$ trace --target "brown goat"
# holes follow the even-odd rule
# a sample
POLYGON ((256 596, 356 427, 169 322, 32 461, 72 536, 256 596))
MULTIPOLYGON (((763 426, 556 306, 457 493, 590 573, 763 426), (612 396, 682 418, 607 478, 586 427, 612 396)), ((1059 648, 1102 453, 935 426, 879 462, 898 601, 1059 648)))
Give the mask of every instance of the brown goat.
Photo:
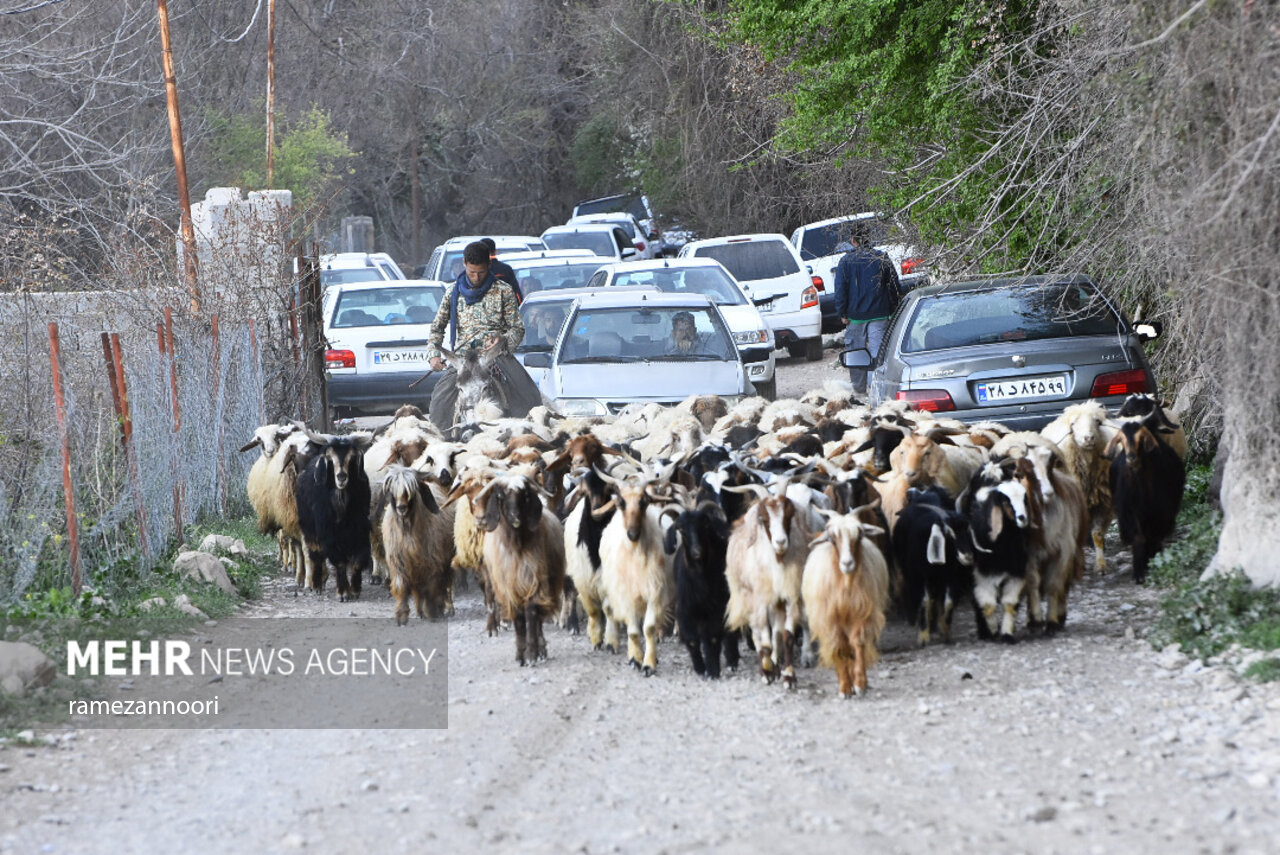
POLYGON ((398 465, 391 467, 383 483, 372 515, 380 534, 390 578, 390 590, 396 601, 395 618, 397 625, 405 625, 409 616, 409 597, 413 598, 418 616, 436 618, 444 614, 449 605, 451 576, 450 562, 453 556, 452 524, 440 507, 432 481, 427 474, 398 465))

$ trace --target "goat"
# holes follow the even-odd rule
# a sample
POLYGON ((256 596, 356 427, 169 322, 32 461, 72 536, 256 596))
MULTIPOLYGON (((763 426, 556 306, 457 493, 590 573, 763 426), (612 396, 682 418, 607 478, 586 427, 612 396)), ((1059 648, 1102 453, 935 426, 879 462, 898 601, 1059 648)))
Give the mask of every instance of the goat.
POLYGON ((1104 549, 1104 538, 1113 516, 1109 461, 1104 453, 1115 429, 1108 425, 1106 409, 1099 401, 1091 401, 1066 407, 1061 415, 1041 430, 1041 435, 1055 443, 1062 458, 1065 471, 1075 477, 1084 491, 1091 525, 1095 571, 1105 572, 1107 565, 1104 549))
POLYGON ((1026 582, 1027 560, 1027 529, 1030 524, 1027 489, 1013 477, 1014 461, 1006 464, 988 463, 974 475, 968 488, 958 502, 959 510, 968 517, 974 548, 974 603, 978 634, 983 640, 997 637, 1007 643, 1013 643, 1016 614, 1026 582))
POLYGON ((1029 619, 1036 624, 1042 621, 1050 632, 1062 628, 1066 620, 1068 595, 1072 584, 1083 577, 1084 560, 1083 547, 1089 540, 1089 522, 1084 493, 1077 480, 1063 470, 1055 446, 1032 446, 1027 451, 1027 458, 1019 466, 1032 465, 1040 491, 1040 519, 1038 536, 1029 540, 1028 573, 1029 590, 1029 619), (1047 601, 1047 614, 1041 614, 1041 600, 1047 601))
POLYGON ((401 465, 393 465, 386 475, 371 513, 371 523, 381 534, 390 581, 390 590, 396 601, 395 618, 397 625, 407 624, 409 615, 409 597, 413 597, 418 616, 436 618, 445 613, 450 601, 449 590, 451 578, 450 564, 453 555, 452 522, 442 510, 430 476, 401 465))
POLYGON ((476 521, 485 531, 483 555, 496 605, 505 619, 513 621, 516 634, 516 658, 521 666, 548 658, 542 621, 559 610, 565 577, 565 558, 562 526, 556 516, 544 506, 541 491, 533 481, 523 475, 503 475, 492 480, 471 502, 476 521))
MULTIPOLYGON (((664 553, 660 505, 672 499, 670 492, 659 490, 656 478, 647 472, 631 475, 622 480, 597 472, 612 488, 613 496, 604 506, 593 511, 598 517, 616 508, 616 512, 601 534, 600 543, 601 562, 600 585, 606 612, 616 621, 627 625, 628 662, 647 677, 656 673, 658 630, 668 622, 675 591, 671 564, 664 553), (641 632, 644 639, 643 654, 640 645, 641 632)), ((611 638, 606 627, 606 644, 617 646, 616 634, 611 638)))
POLYGON ((600 586, 600 571, 602 564, 600 550, 600 538, 615 511, 605 510, 598 514, 592 512, 606 507, 610 493, 608 485, 593 469, 587 469, 581 475, 568 504, 568 512, 564 524, 567 577, 573 584, 587 617, 589 642, 596 651, 603 647, 606 630, 614 643, 609 652, 616 653, 617 629, 609 626, 612 620, 603 608, 603 593, 600 586))
POLYGON ((867 670, 878 659, 878 641, 885 623, 885 610, 888 602, 889 582, 885 558, 869 537, 883 533, 883 529, 859 522, 856 515, 828 513, 825 528, 814 540, 803 566, 802 592, 811 632, 818 643, 822 663, 836 670, 841 698, 848 698, 853 694, 861 695, 867 689, 867 670))
POLYGON ((1145 581, 1150 558, 1161 550, 1166 539, 1173 533, 1185 485, 1185 463, 1157 431, 1140 421, 1126 421, 1105 449, 1110 461, 1110 487, 1121 541, 1133 549, 1134 581, 1140 584, 1145 581))
POLYGON ((973 586, 973 544, 967 517, 952 508, 950 498, 936 486, 924 491, 910 489, 907 505, 899 515, 892 537, 893 556, 902 580, 899 601, 903 611, 917 625, 919 645, 928 644, 935 630, 950 644, 951 620, 955 604, 961 599, 970 596, 973 586))
MULTIPOLYGON (((239 449, 244 452, 256 447, 260 449, 260 455, 251 466, 246 483, 246 492, 257 517, 258 528, 262 533, 277 535, 280 562, 297 573, 303 566, 301 551, 298 547, 297 511, 295 493, 295 485, 298 466, 298 441, 289 442, 295 435, 301 438, 302 448, 308 448, 306 436, 300 432, 304 426, 297 422, 282 422, 277 425, 264 425, 255 430, 253 440, 239 449), (289 443, 292 453, 283 451, 285 443, 289 443)), ((304 467, 310 455, 305 452, 300 464, 304 467)), ((316 448, 310 447, 310 453, 314 454, 316 448)))
POLYGON ((455 581, 466 578, 466 572, 475 573, 483 590, 487 616, 486 632, 491 636, 497 632, 498 618, 484 557, 485 530, 477 522, 473 509, 473 503, 494 478, 502 474, 500 470, 486 467, 465 470, 460 474, 446 498, 445 507, 457 503, 453 524, 454 551, 451 566, 455 581))
POLYGON ((664 538, 664 550, 673 557, 673 572, 676 588, 676 616, 680 639, 689 651, 695 673, 718 680, 722 650, 728 668, 736 670, 739 661, 738 640, 740 633, 725 631, 724 617, 729 598, 728 584, 725 576, 729 526, 722 509, 712 502, 702 502, 693 507, 685 507, 677 513, 664 538))
POLYGON ((769 684, 779 676, 773 654, 778 650, 784 662, 781 672, 784 685, 793 689, 796 683, 791 643, 802 627, 801 583, 810 534, 802 521, 803 516, 786 494, 786 478, 774 483, 772 490, 757 484, 725 489, 736 492, 754 492, 759 498, 734 525, 729 538, 726 575, 731 596, 726 611, 726 626, 730 629, 750 628, 759 654, 762 679, 769 684))
POLYGON ((323 592, 327 573, 326 562, 334 566, 340 603, 360 597, 363 572, 371 563, 370 528, 369 520, 371 488, 363 467, 363 454, 371 442, 371 436, 366 433, 327 437, 307 432, 308 438, 322 449, 297 476, 296 491, 299 524, 307 566, 307 582, 312 591, 323 592))
POLYGON ((937 484, 953 496, 959 495, 985 460, 985 453, 978 448, 957 446, 946 437, 936 440, 919 431, 904 437, 890 455, 891 469, 905 477, 910 486, 921 487, 937 484))
POLYGON ((1121 421, 1135 419, 1147 425, 1153 432, 1158 433, 1161 437, 1181 459, 1185 461, 1189 448, 1185 433, 1180 425, 1172 421, 1164 410, 1164 404, 1149 394, 1131 394, 1124 402, 1116 416, 1121 421))

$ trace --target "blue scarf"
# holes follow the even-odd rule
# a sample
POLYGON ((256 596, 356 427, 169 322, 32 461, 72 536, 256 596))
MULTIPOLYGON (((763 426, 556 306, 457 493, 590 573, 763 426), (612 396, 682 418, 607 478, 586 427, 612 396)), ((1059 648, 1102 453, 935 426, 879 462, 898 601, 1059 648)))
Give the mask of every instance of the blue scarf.
POLYGON ((458 276, 451 298, 450 325, 450 338, 455 351, 459 348, 457 340, 458 308, 458 298, 460 293, 468 305, 473 305, 484 299, 492 286, 497 280, 492 272, 489 272, 484 281, 478 286, 472 286, 465 272, 458 276))

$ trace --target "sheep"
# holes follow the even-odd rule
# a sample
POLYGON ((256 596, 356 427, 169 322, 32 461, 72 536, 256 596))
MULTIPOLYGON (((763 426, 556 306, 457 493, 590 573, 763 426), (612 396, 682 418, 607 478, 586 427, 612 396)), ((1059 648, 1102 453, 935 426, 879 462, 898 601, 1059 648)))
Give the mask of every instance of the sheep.
POLYGON ((1110 485, 1121 542, 1132 547, 1135 583, 1142 584, 1145 580, 1150 558, 1161 550, 1166 539, 1173 533, 1185 485, 1185 463, 1155 429, 1140 421, 1125 421, 1119 432, 1108 444, 1105 455, 1110 459, 1110 485))
POLYGON ((957 601, 970 595, 973 587, 973 544, 967 518, 952 508, 950 498, 936 486, 924 491, 913 489, 909 491, 908 504, 899 515, 892 537, 893 556, 902 580, 898 599, 903 610, 918 628, 918 641, 921 646, 928 644, 935 629, 950 644, 951 616, 957 601))
MULTIPOLYGON (((293 493, 296 469, 291 467, 286 475, 282 470, 285 456, 277 457, 283 442, 304 427, 299 422, 283 421, 279 424, 262 426, 254 431, 254 439, 239 449, 242 453, 256 447, 260 449, 260 455, 253 463, 247 476, 246 491, 251 505, 256 513, 259 531, 265 534, 278 534, 286 525, 292 534, 296 532, 296 504, 293 493)), ((279 535, 279 552, 281 563, 293 567, 298 556, 291 546, 294 541, 284 535, 279 535)))
POLYGON ((363 572, 371 563, 369 521, 371 488, 363 467, 362 455, 372 441, 367 432, 328 438, 308 432, 309 439, 323 448, 296 477, 296 492, 299 524, 307 562, 307 582, 312 591, 323 592, 327 562, 335 567, 339 600, 359 599, 363 572))
POLYGON ((885 559, 869 537, 883 533, 882 529, 859 522, 856 515, 829 513, 825 529, 815 538, 803 566, 802 593, 811 632, 818 642, 822 663, 836 670, 841 698, 848 698, 853 694, 861 695, 867 688, 867 670, 878 659, 878 641, 884 626, 889 592, 889 582, 885 559))
POLYGON ((380 493, 381 499, 371 510, 371 523, 380 531, 389 573, 391 594, 396 598, 395 620, 397 625, 407 624, 409 615, 409 597, 413 597, 418 616, 436 618, 444 614, 449 603, 450 567, 453 552, 452 522, 442 510, 430 476, 401 465, 393 465, 385 476, 380 493))
POLYGON ((739 633, 725 631, 724 617, 729 598, 728 584, 725 575, 729 525, 721 508, 712 502, 704 501, 693 507, 686 506, 678 512, 664 537, 664 550, 673 558, 673 572, 676 588, 676 615, 680 638, 689 651, 695 673, 718 680, 722 651, 728 668, 736 670, 739 660, 738 641, 739 633))
POLYGON ((799 633, 802 621, 801 583, 810 534, 802 521, 803 516, 786 494, 786 479, 774 483, 772 491, 761 485, 727 488, 732 491, 756 493, 758 500, 732 527, 728 547, 726 576, 729 584, 730 598, 726 613, 726 627, 736 630, 750 628, 759 653, 762 680, 771 683, 779 676, 773 654, 779 650, 784 663, 781 673, 784 685, 794 689, 796 682, 791 646, 792 639, 799 633))
POLYGON ((1031 523, 1028 507, 1029 496, 1024 485, 1012 477, 1016 462, 1008 461, 1004 464, 989 462, 973 476, 969 486, 958 501, 958 509, 968 517, 974 548, 974 603, 979 637, 985 639, 996 637, 1007 643, 1013 643, 1016 614, 1026 583, 1027 559, 1027 530, 1031 523))
POLYGON ((516 633, 516 658, 521 666, 547 658, 547 648, 542 626, 544 619, 559 610, 565 576, 565 558, 562 526, 559 520, 542 502, 542 492, 532 480, 522 475, 502 475, 492 480, 471 502, 477 524, 485 530, 483 553, 495 602, 505 619, 513 621, 516 633))
MULTIPOLYGON (((616 508, 615 513, 600 536, 601 569, 599 582, 605 609, 615 622, 626 623, 628 662, 648 677, 657 672, 657 632, 668 623, 675 590, 671 562, 664 553, 660 506, 672 499, 670 491, 661 489, 652 473, 642 472, 619 480, 597 471, 601 478, 613 488, 613 496, 604 506, 593 511, 598 517, 616 508), (640 645, 641 632, 644 639, 643 654, 640 645)), ((616 633, 611 639, 606 626, 606 643, 617 645, 616 633)))
POLYGON ((1055 443, 1062 458, 1065 471, 1075 477, 1084 491, 1091 525, 1095 570, 1100 573, 1106 572, 1107 564, 1104 549, 1104 537, 1113 515, 1109 463, 1103 453, 1115 430, 1108 425, 1106 409, 1099 401, 1091 401, 1066 407, 1061 415, 1041 430, 1041 435, 1055 443))
POLYGON ((710 431, 718 420, 727 415, 729 411, 727 402, 721 397, 717 395, 691 395, 675 407, 676 410, 686 412, 696 418, 704 431, 710 431))

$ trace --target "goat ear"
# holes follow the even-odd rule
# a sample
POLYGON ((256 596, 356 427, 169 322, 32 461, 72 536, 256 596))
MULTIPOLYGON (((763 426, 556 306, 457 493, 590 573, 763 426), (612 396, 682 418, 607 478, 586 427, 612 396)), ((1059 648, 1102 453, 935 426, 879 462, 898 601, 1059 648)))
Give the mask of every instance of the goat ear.
POLYGON ((432 489, 432 480, 429 474, 421 472, 417 473, 417 479, 419 486, 419 492, 423 502, 424 507, 432 514, 441 514, 441 508, 436 498, 432 489))
POLYGON ((989 524, 992 543, 998 539, 1002 531, 1004 520, 1004 516, 1006 509, 999 504, 991 504, 989 524))
POLYGON ((1103 456, 1109 458, 1114 457, 1118 448, 1124 446, 1124 440, 1125 434, 1122 432, 1117 432, 1107 443, 1103 451, 1103 456))
POLYGON ((928 563, 935 565, 943 565, 945 561, 946 538, 942 526, 936 522, 931 528, 930 537, 927 545, 926 556, 928 563))
POLYGON ((239 449, 240 452, 244 452, 249 450, 255 447, 263 445, 259 438, 255 437, 253 440, 239 449))
POLYGON ((680 530, 678 526, 673 525, 667 528, 664 538, 664 550, 666 554, 674 554, 678 546, 680 530))

